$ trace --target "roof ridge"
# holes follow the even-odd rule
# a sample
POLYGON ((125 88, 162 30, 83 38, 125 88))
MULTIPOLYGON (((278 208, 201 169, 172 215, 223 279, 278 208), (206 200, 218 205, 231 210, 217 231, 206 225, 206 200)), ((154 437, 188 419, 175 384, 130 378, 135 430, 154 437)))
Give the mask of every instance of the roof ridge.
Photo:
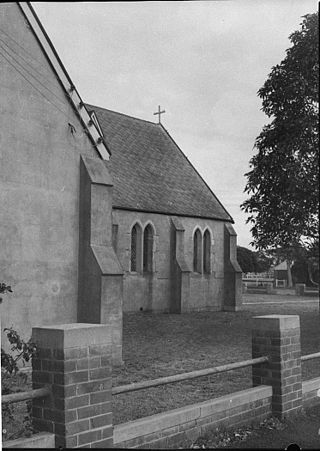
POLYGON ((88 103, 86 101, 85 105, 89 107, 98 108, 113 113, 133 119, 140 121, 146 122, 156 126, 160 125, 159 124, 154 122, 139 118, 123 113, 116 111, 108 109, 109 108, 102 107, 88 103))

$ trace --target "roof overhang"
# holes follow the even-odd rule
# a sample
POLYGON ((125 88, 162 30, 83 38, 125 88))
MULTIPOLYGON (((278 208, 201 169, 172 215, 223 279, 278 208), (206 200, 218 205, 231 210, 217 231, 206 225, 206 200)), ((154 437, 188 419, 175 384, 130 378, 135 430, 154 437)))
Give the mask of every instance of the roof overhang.
POLYGON ((108 148, 94 121, 91 118, 79 94, 71 80, 56 51, 31 5, 30 2, 17 2, 27 20, 52 67, 66 93, 69 100, 87 132, 89 137, 102 159, 108 160, 111 153, 108 148))

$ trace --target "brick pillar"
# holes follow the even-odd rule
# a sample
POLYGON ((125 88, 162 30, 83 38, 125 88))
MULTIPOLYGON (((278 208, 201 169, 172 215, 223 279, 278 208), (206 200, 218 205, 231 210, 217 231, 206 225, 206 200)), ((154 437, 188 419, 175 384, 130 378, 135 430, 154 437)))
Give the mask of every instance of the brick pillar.
POLYGON ((272 413, 279 418, 283 418, 297 412, 302 406, 301 352, 300 347, 300 331, 299 316, 295 315, 268 315, 268 316, 253 317, 252 342, 252 357, 268 356, 270 362, 252 366, 252 372, 253 386, 262 385, 271 385, 273 390, 272 405, 272 413))
POLYGON ((266 292, 267 294, 271 294, 273 290, 273 283, 269 282, 267 282, 266 287, 266 292))
POLYGON ((295 294, 298 296, 303 296, 305 293, 305 284, 303 284, 297 283, 299 284, 295 284, 295 294))
POLYGON ((52 396, 42 399, 33 399, 32 417, 34 425, 38 430, 55 433, 55 447, 73 448, 86 447, 112 447, 113 443, 112 412, 111 402, 112 370, 111 364, 112 358, 111 327, 103 325, 75 323, 64 325, 37 327, 32 329, 32 340, 37 344, 38 352, 32 363, 33 369, 32 377, 33 381, 33 388, 41 388, 47 386, 52 389, 52 396))

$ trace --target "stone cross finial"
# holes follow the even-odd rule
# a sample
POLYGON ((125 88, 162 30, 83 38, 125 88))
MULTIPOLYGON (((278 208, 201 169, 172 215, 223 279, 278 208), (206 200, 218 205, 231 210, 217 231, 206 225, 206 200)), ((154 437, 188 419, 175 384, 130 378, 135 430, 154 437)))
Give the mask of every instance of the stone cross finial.
POLYGON ((158 115, 159 116, 158 118, 158 122, 160 125, 161 121, 161 114, 165 113, 165 110, 162 110, 162 112, 159 104, 158 108, 158 112, 153 113, 154 115, 158 115))

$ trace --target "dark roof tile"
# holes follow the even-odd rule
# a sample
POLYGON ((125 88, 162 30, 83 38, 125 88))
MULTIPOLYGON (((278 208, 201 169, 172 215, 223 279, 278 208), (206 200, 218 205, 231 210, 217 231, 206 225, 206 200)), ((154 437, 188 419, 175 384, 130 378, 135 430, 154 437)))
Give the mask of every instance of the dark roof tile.
POLYGON ((219 219, 227 221, 232 221, 231 217, 165 129, 160 125, 95 106, 87 105, 88 111, 94 111, 103 131, 106 143, 112 154, 107 164, 114 180, 114 207, 117 208, 138 210, 176 215, 219 219))

